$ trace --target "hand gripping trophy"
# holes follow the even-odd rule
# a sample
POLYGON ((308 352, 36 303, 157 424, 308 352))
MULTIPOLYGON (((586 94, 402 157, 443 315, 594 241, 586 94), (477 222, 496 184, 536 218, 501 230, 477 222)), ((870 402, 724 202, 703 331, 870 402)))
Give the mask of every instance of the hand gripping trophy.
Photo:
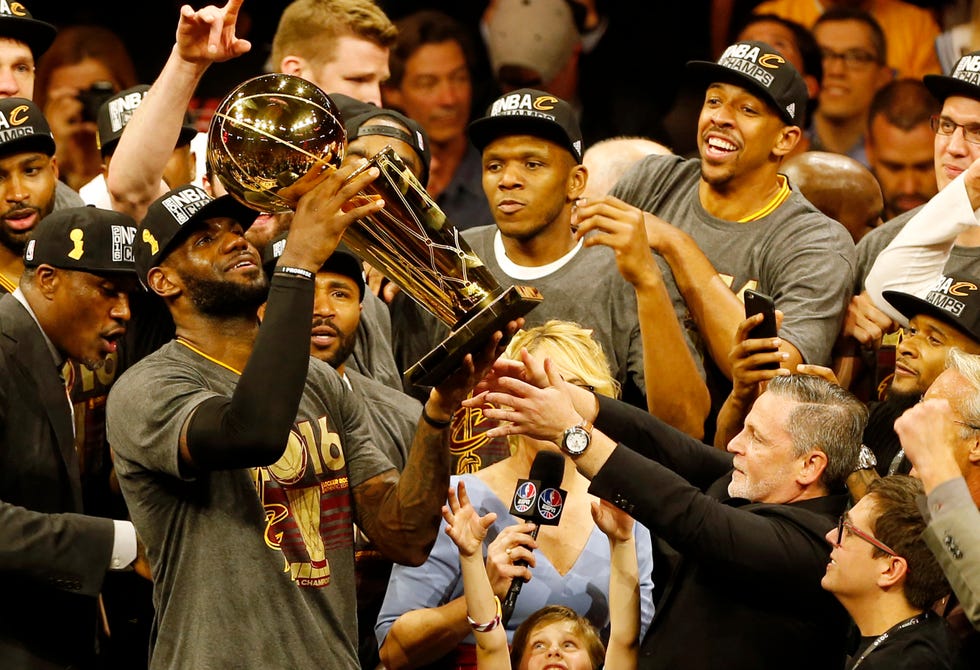
MULTIPOLYGON (((483 347, 494 331, 503 330, 508 322, 526 314, 543 300, 539 291, 527 285, 502 288, 400 158, 388 147, 373 157, 361 170, 376 166, 381 175, 357 197, 384 199, 385 208, 350 225, 342 239, 363 261, 369 263, 450 328, 449 336, 405 372, 405 380, 414 385, 434 386, 457 369, 465 355, 483 347)), ((208 136, 207 159, 212 170, 231 195, 245 205, 262 212, 279 212, 293 210, 290 187, 313 168, 323 163, 339 166, 346 149, 346 133, 337 107, 325 93, 309 81, 296 76, 279 73, 258 76, 242 83, 223 100, 214 114, 208 136)))

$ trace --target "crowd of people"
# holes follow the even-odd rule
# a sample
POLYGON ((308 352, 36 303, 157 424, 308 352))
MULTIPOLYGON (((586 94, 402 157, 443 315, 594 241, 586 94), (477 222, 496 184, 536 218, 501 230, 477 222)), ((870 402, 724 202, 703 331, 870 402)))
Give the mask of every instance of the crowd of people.
MULTIPOLYGON (((0 586, 0 667, 96 670, 178 668, 498 669, 811 668, 815 670, 977 668, 980 654, 980 2, 971 3, 973 31, 944 22, 940 8, 894 0, 769 0, 741 12, 722 0, 711 1, 713 54, 680 65, 687 88, 645 135, 630 132, 639 113, 616 75, 600 103, 595 77, 629 14, 598 0, 490 0, 474 25, 429 6, 391 18, 375 0, 291 0, 279 16, 262 71, 317 87, 330 97, 328 127, 345 137, 343 156, 295 156, 304 174, 278 172, 257 200, 205 152, 212 138, 194 122, 204 76, 247 61, 259 47, 245 38, 247 0, 179 9, 173 47, 153 81, 139 82, 122 40, 102 26, 58 26, 0 0, 0 289, 0 586), (385 219, 412 243, 364 254, 356 227, 385 219), (746 291, 772 299, 772 313, 748 315, 746 291), (453 290, 482 300, 462 314, 453 290), (261 212, 272 196, 290 208, 261 212)), ((238 163, 260 173, 271 155, 257 149, 238 163)))

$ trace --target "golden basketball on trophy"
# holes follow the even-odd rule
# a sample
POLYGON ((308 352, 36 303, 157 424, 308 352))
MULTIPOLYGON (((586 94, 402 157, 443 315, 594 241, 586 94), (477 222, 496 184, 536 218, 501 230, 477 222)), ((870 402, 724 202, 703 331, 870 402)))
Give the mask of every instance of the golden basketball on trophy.
MULTIPOLYGON (((405 380, 416 386, 434 386, 454 372, 467 354, 482 348, 495 331, 505 329, 507 323, 528 313, 543 300, 539 290, 529 286, 501 287, 404 162, 389 146, 370 159, 360 170, 377 167, 381 175, 356 197, 385 200, 385 208, 351 224, 342 239, 352 252, 375 268, 451 329, 449 336, 405 372, 405 380)), ((243 82, 224 99, 215 112, 208 135, 208 160, 214 174, 237 200, 258 211, 285 211, 294 207, 289 188, 317 164, 339 165, 346 151, 346 135, 340 113, 328 95, 308 81, 292 75, 270 73, 243 82)))

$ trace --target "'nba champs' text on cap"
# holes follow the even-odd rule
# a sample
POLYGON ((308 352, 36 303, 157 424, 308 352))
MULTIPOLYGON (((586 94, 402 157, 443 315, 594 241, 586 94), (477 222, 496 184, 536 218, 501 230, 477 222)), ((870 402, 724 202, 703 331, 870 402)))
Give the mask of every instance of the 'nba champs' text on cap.
MULTIPOLYGON (((97 140, 99 148, 103 157, 112 153, 126 126, 150 89, 149 85, 141 84, 114 94, 99 107, 97 118, 97 140)), ((189 114, 185 113, 184 120, 176 146, 184 146, 194 138, 197 132, 189 114)))
POLYGON ((31 50, 35 59, 39 58, 43 52, 47 50, 53 41, 57 33, 57 28, 53 25, 33 18, 25 6, 20 2, 13 0, 0 0, 0 37, 6 37, 25 42, 31 50))
POLYGON ((468 133, 472 143, 481 151, 494 140, 502 136, 527 134, 552 141, 568 149, 577 162, 581 162, 583 149, 583 138, 574 110, 567 102, 545 91, 525 88, 500 96, 490 105, 485 116, 474 121, 468 127, 468 133))
POLYGON ((716 63, 705 61, 689 61, 686 66, 688 71, 709 81, 722 81, 740 86, 760 96, 774 107, 785 122, 791 125, 802 125, 808 99, 806 84, 796 68, 772 47, 765 43, 756 41, 745 41, 733 44, 727 48, 716 63))
POLYGON ((21 152, 37 151, 52 157, 55 152, 55 142, 48 123, 39 108, 31 101, 24 98, 0 98, 0 155, 5 156, 21 152))
POLYGON ((194 228, 192 224, 212 218, 227 217, 237 221, 245 231, 256 218, 257 212, 243 205, 229 195, 213 198, 201 188, 192 184, 186 184, 170 191, 161 196, 150 205, 138 229, 135 250, 136 269, 141 280, 145 280, 149 271, 158 265, 183 238, 186 233, 194 228))
POLYGON ((35 228, 24 252, 24 263, 26 268, 34 268, 44 264, 63 269, 88 272, 96 274, 109 273, 135 273, 133 244, 137 230, 135 221, 130 217, 121 213, 89 206, 58 209, 41 220, 35 228))
POLYGON ((923 78, 923 82, 936 99, 941 102, 950 96, 957 95, 980 100, 980 51, 975 51, 961 57, 954 65, 948 75, 927 75, 923 78))
POLYGON ((896 310, 909 319, 919 315, 927 315, 954 326, 980 343, 980 288, 973 277, 942 276, 942 274, 930 288, 924 299, 908 293, 893 291, 884 291, 882 295, 896 310))

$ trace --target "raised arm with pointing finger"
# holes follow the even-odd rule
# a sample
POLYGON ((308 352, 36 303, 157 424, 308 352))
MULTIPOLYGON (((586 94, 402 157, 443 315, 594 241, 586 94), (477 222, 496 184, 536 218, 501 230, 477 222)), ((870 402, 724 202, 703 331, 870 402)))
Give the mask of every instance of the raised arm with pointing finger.
POLYGON ((203 75, 212 63, 226 61, 248 52, 252 44, 235 36, 236 23, 243 0, 230 0, 222 7, 210 5, 196 11, 188 4, 181 7, 175 43, 161 72, 126 126, 113 155, 106 181, 115 210, 129 214, 139 222, 152 201, 169 189, 162 180, 165 166, 177 142, 188 106, 203 75))

